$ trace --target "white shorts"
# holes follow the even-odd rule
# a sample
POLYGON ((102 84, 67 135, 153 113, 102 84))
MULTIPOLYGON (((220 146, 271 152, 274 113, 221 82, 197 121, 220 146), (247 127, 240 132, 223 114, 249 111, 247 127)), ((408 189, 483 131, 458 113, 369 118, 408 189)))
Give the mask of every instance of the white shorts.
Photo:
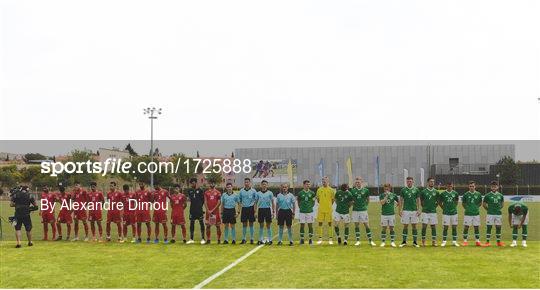
POLYGON ((463 225, 466 226, 479 226, 481 225, 480 216, 481 215, 471 216, 466 215, 464 216, 463 225))
MULTIPOLYGON (((523 217, 523 215, 515 216, 517 215, 512 214, 512 221, 511 219, 512 225, 519 225, 521 224, 521 220, 523 217)), ((528 225, 529 218, 529 214, 527 212, 527 215, 524 220, 523 225, 528 225)))
POLYGON ((419 218, 417 214, 417 211, 405 211, 404 209, 401 219, 401 223, 404 224, 417 224, 419 220, 419 218))
POLYGON ((333 215, 334 222, 338 222, 343 221, 345 223, 349 223, 350 221, 350 214, 340 214, 336 212, 334 212, 334 217, 333 215))
POLYGON ((458 225, 458 215, 456 214, 454 215, 443 215, 443 225, 447 226, 452 225, 458 225))
POLYGON ((356 223, 368 223, 369 220, 367 211, 353 211, 352 214, 352 221, 356 223))
POLYGON ((437 213, 422 213, 421 216, 421 221, 423 224, 436 225, 438 224, 438 220, 437 213))
POLYGON ((299 223, 313 223, 314 221, 314 217, 313 213, 299 213, 298 215, 299 223))
POLYGON ((502 215, 489 215, 489 213, 486 217, 486 225, 502 225, 502 215))
POLYGON ((395 215, 381 215, 381 226, 394 226, 395 224, 395 215))

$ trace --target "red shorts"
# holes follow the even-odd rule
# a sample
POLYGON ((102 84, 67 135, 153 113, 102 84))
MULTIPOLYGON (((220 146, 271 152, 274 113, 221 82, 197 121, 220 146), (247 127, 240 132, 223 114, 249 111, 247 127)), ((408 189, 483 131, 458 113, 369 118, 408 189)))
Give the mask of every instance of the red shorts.
POLYGON ((86 210, 76 210, 78 211, 74 211, 74 218, 77 220, 86 221, 87 219, 87 215, 86 210))
POLYGON ((153 214, 153 218, 152 221, 156 223, 166 223, 167 221, 166 211, 157 211, 155 210, 153 214))
MULTIPOLYGON (((215 210, 217 211, 213 213, 215 216, 215 224, 221 224, 221 216, 219 212, 219 211, 215 210)), ((208 212, 206 212, 205 217, 205 223, 208 225, 210 225, 210 213, 208 212)))
POLYGON ((112 223, 110 222, 116 223, 120 223, 122 220, 121 216, 121 212, 116 210, 117 211, 110 211, 110 209, 107 213, 107 223, 112 223))
POLYGON ((148 211, 140 211, 136 213, 136 217, 137 223, 147 223, 151 221, 150 216, 150 212, 148 211))
POLYGON ((71 212, 67 211, 60 211, 59 215, 58 216, 57 222, 62 223, 72 223, 73 219, 72 218, 71 212))
POLYGON ((42 211, 41 213, 42 223, 51 223, 55 221, 54 213, 52 213, 48 211, 42 211))
POLYGON ((136 213, 133 211, 127 211, 129 212, 124 212, 123 220, 125 224, 129 225, 134 224, 135 224, 137 220, 136 217, 136 213))
POLYGON ((182 214, 171 214, 171 224, 178 225, 183 225, 185 224, 185 220, 183 212, 182 214))
POLYGON ((102 211, 100 210, 93 210, 88 212, 89 217, 88 218, 89 221, 101 221, 102 219, 102 211))

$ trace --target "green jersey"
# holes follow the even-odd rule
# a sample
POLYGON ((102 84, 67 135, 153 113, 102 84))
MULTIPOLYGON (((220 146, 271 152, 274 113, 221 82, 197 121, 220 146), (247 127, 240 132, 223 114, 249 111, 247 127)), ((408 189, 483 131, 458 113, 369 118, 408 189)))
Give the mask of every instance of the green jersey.
POLYGON ((381 215, 394 215, 395 213, 395 204, 398 200, 398 196, 395 194, 391 192, 386 193, 382 192, 379 196, 380 201, 384 200, 387 194, 387 197, 386 201, 381 207, 381 215))
POLYGON ((307 191, 303 190, 298 193, 298 197, 299 209, 300 213, 312 213, 315 202, 316 194, 312 191, 308 189, 307 191))
POLYGON ((494 192, 492 191, 488 193, 484 196, 484 201, 487 205, 487 214, 490 215, 501 215, 504 202, 504 198, 502 194, 498 192, 494 192))
POLYGON ((421 191, 420 196, 421 203, 422 207, 422 212, 425 213, 436 213, 437 204, 438 200, 438 195, 439 195, 438 191, 434 188, 428 189, 430 188, 426 188, 421 191))
POLYGON ((349 214, 350 204, 352 200, 352 194, 348 191, 337 190, 335 194, 336 210, 337 213, 342 214, 349 214))
POLYGON ((512 203, 508 208, 508 213, 516 215, 514 212, 516 208, 520 207, 521 209, 521 211, 519 215, 517 216, 523 216, 527 215, 528 211, 528 208, 524 203, 520 202, 514 202, 516 203, 512 203))
POLYGON ((441 193, 440 192, 439 198, 443 211, 443 215, 453 215, 457 214, 457 205, 459 200, 459 196, 457 192, 453 190, 449 191, 446 190, 441 193))
POLYGON ((408 188, 410 187, 404 187, 401 189, 400 196, 403 200, 403 210, 408 211, 416 211, 418 210, 417 205, 417 200, 420 195, 420 190, 416 187, 412 186, 414 187, 408 188))
POLYGON ((464 215, 469 216, 475 216, 479 215, 479 209, 481 205, 482 201, 482 194, 477 191, 472 192, 468 191, 463 195, 462 200, 462 204, 465 210, 464 215))
POLYGON ((368 189, 364 187, 363 188, 359 188, 353 187, 350 191, 352 196, 353 204, 353 211, 366 211, 368 207, 369 200, 369 196, 370 194, 368 189))

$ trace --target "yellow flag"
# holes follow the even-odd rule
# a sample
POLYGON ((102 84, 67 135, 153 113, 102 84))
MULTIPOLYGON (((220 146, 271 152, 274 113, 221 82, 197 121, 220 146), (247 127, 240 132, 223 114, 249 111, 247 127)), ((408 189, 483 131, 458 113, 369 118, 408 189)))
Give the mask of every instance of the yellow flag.
POLYGON ((293 171, 291 159, 289 159, 287 170, 289 180, 289 184, 292 189, 294 187, 293 178, 293 171))
POLYGON ((346 162, 346 164, 348 175, 348 181, 349 187, 352 187, 353 185, 353 179, 352 166, 352 162, 351 157, 349 157, 346 162))

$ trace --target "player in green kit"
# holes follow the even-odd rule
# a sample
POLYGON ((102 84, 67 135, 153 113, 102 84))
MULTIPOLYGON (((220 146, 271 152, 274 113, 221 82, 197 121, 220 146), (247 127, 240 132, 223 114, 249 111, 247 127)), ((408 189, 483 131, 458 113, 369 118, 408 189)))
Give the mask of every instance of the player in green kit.
POLYGON ((490 242, 491 234, 493 225, 495 225, 496 229, 497 246, 504 246, 504 244, 501 240, 502 220, 502 209, 504 205, 504 197, 498 190, 498 181, 491 181, 491 191, 485 195, 483 203, 483 207, 487 210, 486 221, 487 228, 486 235, 486 244, 483 245, 487 247, 491 245, 490 242))
POLYGON ((362 186, 363 182, 362 177, 357 177, 355 180, 355 185, 350 191, 352 195, 353 204, 352 215, 352 220, 355 226, 355 231, 356 241, 355 246, 360 246, 360 223, 363 223, 365 228, 367 237, 369 242, 371 246, 375 246, 375 244, 372 240, 372 234, 369 225, 369 221, 367 209, 368 207, 370 194, 368 189, 362 186))
POLYGON ((310 190, 310 185, 311 185, 309 180, 303 180, 303 188, 298 194, 297 200, 299 207, 300 236, 300 244, 304 244, 305 236, 305 225, 307 222, 309 234, 309 245, 313 245, 313 226, 314 218, 313 209, 315 202, 316 194, 310 190))
POLYGON ((340 223, 342 222, 344 226, 344 239, 343 244, 347 246, 347 242, 349 234, 350 213, 350 209, 352 202, 352 195, 347 184, 342 184, 335 194, 335 198, 336 206, 334 218, 335 225, 334 226, 335 233, 338 238, 338 244, 341 244, 342 241, 340 233, 339 228, 340 223))
POLYGON ((516 247, 517 244, 518 231, 520 227, 522 230, 522 246, 527 248, 526 238, 527 240, 529 214, 528 208, 524 203, 520 202, 512 203, 508 208, 508 219, 510 226, 513 229, 512 236, 513 241, 512 242, 511 247, 516 247))
POLYGON ((414 182, 412 177, 406 177, 406 187, 402 187, 399 198, 399 214, 401 217, 401 222, 403 225, 403 241, 400 247, 407 246, 408 227, 410 224, 412 228, 413 240, 413 247, 420 247, 417 243, 417 230, 416 225, 418 222, 418 218, 420 214, 420 190, 414 186, 414 182))
POLYGON ((458 222, 457 205, 459 200, 459 196, 457 192, 453 190, 453 183, 447 181, 446 190, 440 193, 439 198, 439 204, 443 210, 443 239, 441 245, 443 247, 446 245, 448 232, 448 227, 451 226, 452 228, 452 245, 458 247, 460 246, 457 242, 457 230, 458 222))
POLYGON ((381 206, 381 228, 382 226, 381 235, 381 247, 385 247, 386 235, 386 231, 389 227, 391 242, 391 246, 396 248, 395 239, 395 234, 394 230, 395 220, 395 211, 394 209, 399 197, 391 191, 392 187, 389 183, 383 185, 384 192, 380 194, 379 198, 381 206))
POLYGON ((436 241, 437 237, 436 229, 438 222, 437 210, 439 193, 434 187, 435 183, 435 179, 433 177, 429 177, 427 181, 428 185, 427 188, 423 189, 420 194, 420 200, 422 208, 421 220, 422 222, 422 228, 421 232, 422 246, 426 246, 426 240, 427 226, 430 225, 431 231, 431 236, 432 246, 438 246, 436 241))
POLYGON ((475 242, 476 246, 481 246, 479 229, 480 225, 480 220, 479 209, 482 203, 482 195, 476 189, 476 185, 474 181, 470 181, 468 186, 469 190, 463 195, 462 200, 462 205, 464 209, 464 217, 463 222, 464 226, 463 233, 463 241, 462 245, 467 247, 468 243, 468 237, 469 227, 472 226, 474 227, 474 231, 476 243, 475 242))

